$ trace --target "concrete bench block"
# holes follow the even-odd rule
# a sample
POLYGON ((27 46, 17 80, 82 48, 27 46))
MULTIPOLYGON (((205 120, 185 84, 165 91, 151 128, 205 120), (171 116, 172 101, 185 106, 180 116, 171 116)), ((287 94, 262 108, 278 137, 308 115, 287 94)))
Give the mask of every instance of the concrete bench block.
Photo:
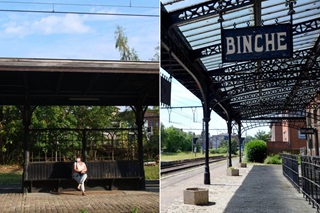
POLYGON ((230 176, 239 176, 239 169, 232 168, 228 168, 227 171, 227 175, 230 176))
POLYGON ((207 204, 208 204, 209 200, 209 190, 204 188, 186 188, 188 189, 184 190, 184 204, 202 205, 207 204))
POLYGON ((242 168, 246 168, 247 167, 247 163, 239 163, 239 167, 242 168))

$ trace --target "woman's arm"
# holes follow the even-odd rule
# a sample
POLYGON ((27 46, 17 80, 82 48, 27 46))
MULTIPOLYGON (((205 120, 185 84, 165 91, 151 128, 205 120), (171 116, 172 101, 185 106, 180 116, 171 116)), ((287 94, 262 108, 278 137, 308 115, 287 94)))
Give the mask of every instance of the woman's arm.
POLYGON ((75 161, 74 166, 74 171, 79 172, 80 172, 77 168, 76 163, 75 161))
POLYGON ((87 168, 85 162, 84 165, 84 169, 80 172, 83 173, 87 172, 87 168))

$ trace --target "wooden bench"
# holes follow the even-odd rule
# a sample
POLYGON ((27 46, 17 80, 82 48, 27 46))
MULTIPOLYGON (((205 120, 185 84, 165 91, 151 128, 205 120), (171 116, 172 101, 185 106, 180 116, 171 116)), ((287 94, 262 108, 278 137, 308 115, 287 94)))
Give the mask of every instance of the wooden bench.
MULTIPOLYGON (((100 161, 98 162, 86 162, 88 169, 88 177, 85 183, 87 189, 95 188, 109 190, 115 189, 128 190, 137 190, 142 188, 144 184, 144 179, 140 176, 139 167, 139 161, 100 161)), ((28 173, 27 178, 23 181, 24 191, 27 192, 31 192, 35 191, 42 192, 42 191, 47 192, 54 191, 58 192, 69 189, 76 189, 77 183, 72 177, 72 170, 74 162, 31 162, 28 167, 28 173)))

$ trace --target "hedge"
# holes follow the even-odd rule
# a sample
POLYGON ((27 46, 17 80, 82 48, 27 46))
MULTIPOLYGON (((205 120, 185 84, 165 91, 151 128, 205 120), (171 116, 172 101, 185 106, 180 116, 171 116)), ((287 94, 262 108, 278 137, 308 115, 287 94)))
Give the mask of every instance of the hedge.
POLYGON ((249 162, 256 162, 263 163, 267 155, 267 143, 261 140, 252 140, 245 145, 245 152, 246 160, 249 162))

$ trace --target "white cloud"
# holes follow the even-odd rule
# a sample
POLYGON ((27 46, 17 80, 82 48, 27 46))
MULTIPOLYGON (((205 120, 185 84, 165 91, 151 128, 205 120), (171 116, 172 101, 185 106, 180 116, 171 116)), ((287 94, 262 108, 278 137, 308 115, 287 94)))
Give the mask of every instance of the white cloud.
POLYGON ((74 15, 68 14, 64 16, 49 16, 44 18, 39 21, 34 23, 33 25, 35 29, 39 29, 41 31, 46 34, 61 33, 86 33, 90 31, 90 28, 84 24, 82 18, 78 15, 74 15))
POLYGON ((85 25, 82 17, 78 15, 71 14, 67 14, 62 16, 55 15, 51 15, 32 22, 25 22, 21 23, 11 22, 7 24, 4 30, 5 34, 13 34, 21 36, 36 34, 81 34, 90 32, 91 28, 85 25))
POLYGON ((111 20, 117 20, 120 17, 115 15, 106 15, 106 14, 116 14, 120 12, 116 9, 115 8, 111 8, 111 9, 93 8, 90 10, 90 13, 101 13, 101 15, 85 15, 83 17, 84 20, 86 20, 86 21, 111 21, 111 20), (105 14, 105 15, 102 15, 102 14, 105 14))

